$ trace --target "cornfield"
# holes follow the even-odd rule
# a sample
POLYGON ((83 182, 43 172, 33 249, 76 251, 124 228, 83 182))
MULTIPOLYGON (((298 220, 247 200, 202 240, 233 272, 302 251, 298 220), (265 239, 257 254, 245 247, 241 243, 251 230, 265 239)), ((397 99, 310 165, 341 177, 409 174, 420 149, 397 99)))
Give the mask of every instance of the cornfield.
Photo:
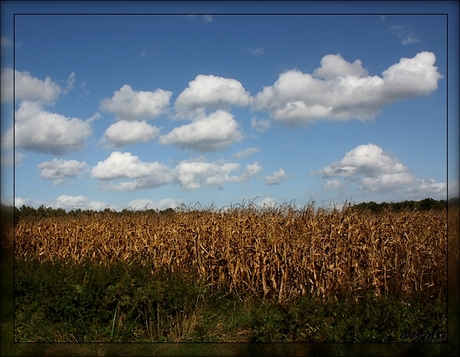
POLYGON ((351 296, 357 299, 371 290, 376 297, 384 293, 401 294, 418 292, 430 297, 445 296, 447 285, 447 211, 411 211, 375 213, 357 210, 347 205, 341 210, 315 209, 310 205, 300 209, 284 206, 272 208, 258 208, 251 206, 217 210, 178 209, 169 215, 140 212, 120 216, 108 212, 72 217, 52 217, 40 219, 23 219, 15 226, 15 256, 20 259, 61 260, 78 264, 88 259, 105 264, 120 260, 131 263, 152 265, 152 269, 163 268, 199 274, 209 286, 227 288, 242 299, 249 295, 263 296, 283 302, 305 294, 322 299, 351 296))

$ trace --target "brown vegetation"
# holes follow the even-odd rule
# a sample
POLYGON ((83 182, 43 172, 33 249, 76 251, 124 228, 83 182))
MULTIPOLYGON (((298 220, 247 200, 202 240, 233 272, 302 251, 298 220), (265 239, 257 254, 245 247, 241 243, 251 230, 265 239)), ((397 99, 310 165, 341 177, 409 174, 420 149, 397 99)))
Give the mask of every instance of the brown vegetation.
POLYGON ((225 210, 182 210, 166 215, 143 212, 116 215, 109 212, 73 217, 26 218, 19 221, 15 230, 15 256, 22 259, 57 260, 80 263, 88 258, 106 264, 119 260, 142 264, 151 264, 153 269, 164 267, 172 271, 180 270, 198 273, 212 286, 225 286, 243 299, 248 294, 275 298, 281 302, 306 294, 324 299, 345 296, 358 298, 371 289, 377 297, 383 293, 402 294, 416 292, 429 297, 445 297, 447 283, 447 211, 410 211, 373 213, 346 207, 342 210, 316 210, 310 206, 300 210, 288 206, 271 209, 259 209, 251 206, 225 210))

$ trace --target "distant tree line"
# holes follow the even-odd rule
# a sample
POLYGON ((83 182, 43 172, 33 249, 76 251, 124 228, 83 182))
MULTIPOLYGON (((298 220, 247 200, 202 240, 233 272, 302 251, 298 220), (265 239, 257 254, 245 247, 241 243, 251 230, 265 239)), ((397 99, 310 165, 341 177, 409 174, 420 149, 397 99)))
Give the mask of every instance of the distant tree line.
POLYGON ((426 198, 419 201, 407 200, 400 202, 383 202, 379 204, 373 201, 360 203, 352 206, 359 210, 369 210, 376 213, 381 212, 385 210, 389 210, 395 212, 407 210, 412 211, 420 211, 441 210, 445 209, 451 206, 459 206, 459 198, 453 198, 448 200, 435 200, 431 198, 426 198))
MULTIPOLYGON (((108 207, 101 211, 75 209, 67 211, 62 208, 53 208, 42 205, 38 208, 34 208, 29 206, 24 205, 20 207, 16 207, 6 206, 2 204, 1 211, 2 221, 7 220, 14 214, 14 219, 16 223, 21 219, 27 217, 39 218, 54 217, 77 217, 83 215, 94 217, 104 215, 110 215, 127 216, 136 215, 142 212, 143 214, 147 213, 153 215, 159 214, 164 215, 170 215, 175 213, 175 209, 169 208, 163 210, 155 209, 136 210, 130 209, 124 209, 121 211, 112 210, 108 207)), ((418 211, 442 210, 454 205, 458 206, 460 203, 459 198, 453 198, 449 200, 435 200, 431 198, 427 198, 419 201, 410 201, 406 200, 402 202, 378 203, 371 201, 352 205, 355 209, 369 211, 376 213, 388 210, 396 212, 404 210, 418 211)))
POLYGON ((117 211, 113 210, 108 207, 101 211, 75 209, 68 211, 62 208, 56 208, 56 209, 42 205, 38 208, 34 208, 30 206, 22 205, 20 208, 16 207, 6 206, 2 204, 1 207, 1 211, 2 221, 4 218, 8 219, 8 216, 14 215, 15 222, 17 222, 21 219, 28 217, 36 218, 59 217, 72 217, 85 216, 98 217, 106 215, 126 216, 130 216, 138 214, 141 212, 145 214, 146 213, 153 215, 159 214, 164 215, 174 214, 175 210, 171 208, 160 210, 148 209, 140 211, 136 211, 131 209, 124 209, 121 211, 117 211))

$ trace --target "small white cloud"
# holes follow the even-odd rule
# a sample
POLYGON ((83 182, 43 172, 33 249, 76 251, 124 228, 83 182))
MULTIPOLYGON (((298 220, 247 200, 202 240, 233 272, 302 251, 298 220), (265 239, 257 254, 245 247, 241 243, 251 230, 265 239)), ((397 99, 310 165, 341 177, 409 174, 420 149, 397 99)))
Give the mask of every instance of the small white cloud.
POLYGON ((239 158, 239 159, 253 154, 261 151, 260 149, 253 147, 251 148, 247 148, 243 150, 241 150, 233 154, 234 157, 239 158))
POLYGON ((116 147, 122 147, 131 144, 141 142, 148 142, 153 140, 159 135, 160 131, 157 127, 147 124, 145 120, 141 121, 143 122, 121 120, 111 125, 105 132, 103 138, 107 141, 112 145, 116 147))
POLYGON ((158 203, 158 209, 162 210, 164 209, 173 208, 173 209, 182 205, 185 202, 181 199, 178 199, 167 198, 160 200, 158 203))
POLYGON ((403 39, 401 41, 402 44, 405 45, 411 44, 414 43, 419 42, 419 40, 415 38, 410 35, 407 36, 403 39))
POLYGON ((392 25, 390 28, 390 30, 395 31, 403 29, 405 27, 402 25, 392 25))
MULTIPOLYGON (((448 187, 447 182, 438 182, 432 179, 417 179, 413 185, 407 190, 408 195, 417 199, 421 199, 429 197, 439 199, 446 199, 448 190, 447 192, 448 187)), ((451 188, 449 186, 449 191, 451 188)), ((457 195, 458 198, 458 192, 457 195)))
POLYGON ((180 149, 186 148, 194 151, 205 152, 211 152, 221 150, 242 139, 242 134, 239 129, 239 125, 231 114, 222 110, 218 110, 210 115, 194 119, 193 123, 174 128, 170 133, 160 137, 160 143, 165 144, 173 143, 180 149))
POLYGON ((281 167, 278 171, 272 173, 272 175, 269 175, 264 178, 266 182, 267 185, 278 185, 281 181, 286 179, 287 178, 287 174, 285 172, 281 167))
POLYGON ((382 72, 383 76, 384 85, 380 93, 382 97, 379 99, 386 103, 395 102, 399 100, 413 98, 418 96, 427 95, 434 91, 438 88, 438 83, 443 77, 434 65, 436 58, 434 54, 430 52, 422 52, 411 58, 403 58, 397 63, 391 66, 386 70, 382 72))
POLYGON ((360 189, 367 192, 384 192, 397 190, 407 184, 414 183, 416 180, 410 173, 406 172, 398 172, 394 173, 383 173, 375 177, 365 177, 359 185, 360 189))
MULTIPOLYGON (((87 139, 92 133, 90 124, 77 118, 68 118, 59 114, 49 112, 44 110, 39 102, 22 101, 16 113, 15 134, 15 143, 17 148, 48 154, 61 155, 84 148, 87 139)), ((2 145, 8 147, 13 146, 12 138, 13 128, 7 131, 2 139, 2 145)))
POLYGON ((256 117, 254 116, 250 119, 251 127, 254 129, 259 132, 264 132, 268 130, 271 126, 270 122, 269 120, 259 119, 256 117))
POLYGON ((324 186, 323 187, 324 190, 331 190, 336 191, 341 189, 343 185, 342 184, 339 180, 328 180, 324 186))
POLYGON ((180 199, 165 198, 157 202, 147 199, 139 199, 131 201, 127 204, 127 208, 132 208, 133 210, 156 209, 162 210, 170 208, 174 208, 178 207, 182 204, 184 200, 180 199))
POLYGON ((21 208, 23 205, 32 207, 37 208, 42 205, 46 207, 51 207, 55 209, 62 208, 67 210, 79 208, 85 209, 88 206, 84 204, 88 201, 88 198, 80 195, 76 196, 65 195, 61 195, 50 202, 46 202, 29 198, 15 197, 15 207, 21 208))
POLYGON ((244 88, 240 82, 234 79, 220 77, 212 75, 207 75, 199 74, 193 81, 189 82, 188 86, 178 97, 175 102, 175 107, 178 117, 187 118, 196 117, 196 113, 201 114, 205 108, 230 110, 231 105, 242 107, 246 106, 250 104, 250 94, 244 88))
POLYGON ((86 81, 84 81, 80 83, 80 86, 85 94, 88 95, 90 94, 90 90, 87 88, 87 84, 86 81))
POLYGON ((153 92, 147 91, 134 91, 130 85, 125 84, 119 90, 114 92, 113 98, 107 98, 101 101, 100 108, 105 111, 116 114, 117 120, 125 120, 152 119, 157 117, 166 112, 172 92, 158 89, 153 92))
MULTIPOLYGON (((391 191, 398 192, 399 197, 410 197, 418 199, 434 196, 441 198, 447 196, 447 184, 444 182, 437 182, 431 179, 425 179, 421 180, 416 178, 410 173, 409 169, 400 162, 397 158, 389 156, 379 147, 373 144, 361 145, 346 153, 343 159, 333 163, 320 170, 311 172, 324 178, 338 177, 342 177, 351 182, 358 181, 358 186, 360 190, 370 193, 383 193, 391 191)), ((342 184, 337 180, 330 180, 322 187, 326 190, 336 190, 342 188, 342 184)))
POLYGON ((9 68, 5 68, 1 70, 1 102, 7 102, 13 100, 13 91, 15 87, 15 98, 16 101, 27 100, 31 101, 40 100, 47 103, 52 104, 57 98, 61 92, 60 87, 47 76, 44 81, 32 76, 26 71, 22 72, 15 70, 14 73, 15 86, 13 84, 13 70, 9 68))
POLYGON ((175 169, 175 175, 183 189, 197 189, 203 185, 210 186, 221 186, 223 183, 231 180, 230 173, 239 168, 240 165, 236 163, 214 163, 195 160, 186 160, 188 161, 183 161, 178 164, 175 169))
POLYGON ((206 25, 208 23, 213 22, 213 16, 211 15, 197 15, 192 14, 188 15, 184 15, 188 18, 192 19, 196 19, 201 18, 203 21, 203 25, 206 25))
POLYGON ((138 58, 143 58, 143 59, 151 57, 154 55, 158 54, 158 51, 148 52, 144 49, 142 49, 137 55, 138 58))
POLYGON ((386 155, 381 148, 373 144, 368 144, 366 145, 360 145, 354 149, 346 153, 342 160, 335 162, 320 170, 311 173, 314 174, 320 175, 324 178, 337 177, 349 177, 363 175, 367 177, 376 177, 382 174, 403 173, 407 173, 408 169, 400 163, 398 159, 386 155))
POLYGON ((158 186, 172 181, 171 170, 156 161, 151 163, 141 161, 138 156, 135 156, 128 152, 122 153, 118 151, 111 153, 110 157, 103 161, 99 161, 97 165, 91 169, 91 177, 101 180, 110 180, 128 178, 144 178, 148 177, 152 179, 156 178, 158 186))
POLYGON ((147 209, 154 209, 154 201, 149 199, 135 199, 137 200, 133 200, 128 203, 125 208, 127 209, 131 209, 137 211, 147 209))
POLYGON ((75 72, 72 72, 68 77, 66 81, 66 87, 63 91, 64 94, 66 94, 73 89, 74 84, 76 80, 75 77, 75 72))
POLYGON ((389 30, 396 34, 400 39, 401 37, 401 44, 406 45, 418 42, 419 40, 416 38, 414 36, 404 25, 392 25, 389 30))
POLYGON ((47 179, 55 179, 54 186, 56 186, 63 182, 64 178, 76 177, 82 174, 86 170, 87 166, 86 162, 80 162, 76 160, 53 159, 52 161, 43 162, 38 165, 37 168, 40 169, 40 177, 47 179))
POLYGON ((247 51, 254 55, 262 55, 266 52, 265 51, 263 47, 259 47, 253 48, 248 46, 246 49, 247 51))
POLYGON ((56 209, 58 208, 62 208, 68 210, 82 208, 86 208, 85 202, 86 204, 89 199, 87 197, 79 195, 78 196, 62 195, 53 200, 50 206, 56 209))
POLYGON ((246 181, 257 174, 261 172, 263 168, 262 167, 258 162, 254 162, 253 164, 246 164, 244 174, 236 178, 236 181, 239 182, 246 181))
POLYGON ((19 208, 23 206, 23 205, 26 206, 33 207, 37 208, 43 204, 43 202, 42 201, 38 201, 30 198, 27 198, 15 197, 15 207, 19 208))
POLYGON ((276 205, 276 203, 275 199, 272 198, 267 196, 263 200, 258 202, 257 204, 261 207, 265 208, 266 207, 272 207, 276 205))
POLYGON ((105 209, 109 206, 106 202, 102 201, 90 201, 87 205, 88 207, 86 208, 95 211, 101 211, 105 209))

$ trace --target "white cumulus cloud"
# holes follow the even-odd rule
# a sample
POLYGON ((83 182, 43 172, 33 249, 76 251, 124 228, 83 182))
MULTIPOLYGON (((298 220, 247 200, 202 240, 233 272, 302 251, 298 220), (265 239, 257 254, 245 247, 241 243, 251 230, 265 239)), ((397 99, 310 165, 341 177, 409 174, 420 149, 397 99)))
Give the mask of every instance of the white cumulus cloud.
POLYGON ((384 86, 381 93, 385 102, 411 98, 428 94, 434 91, 438 88, 438 82, 443 76, 439 73, 434 65, 436 58, 432 52, 422 52, 411 58, 402 58, 398 63, 391 66, 386 70, 382 72, 383 76, 384 86))
POLYGON ((352 63, 348 62, 339 55, 327 55, 322 58, 321 65, 313 74, 303 73, 296 69, 287 71, 281 74, 273 86, 264 87, 256 96, 252 108, 254 110, 266 110, 273 119, 292 124, 310 123, 320 119, 341 120, 357 119, 364 120, 371 119, 380 113, 383 107, 390 103, 429 94, 437 89, 439 80, 443 78, 434 65, 436 58, 433 52, 420 52, 412 58, 404 58, 384 71, 381 76, 370 76, 359 59, 352 63))
POLYGON ((13 91, 15 87, 15 100, 20 101, 24 100, 31 101, 40 100, 44 102, 51 103, 61 94, 61 89, 48 75, 44 80, 34 77, 27 71, 14 71, 9 68, 1 69, 1 101, 6 102, 13 99, 13 91), (13 84, 13 72, 14 74, 15 86, 13 84))
MULTIPOLYGON (((426 198, 428 197, 440 199, 446 199, 447 195, 447 182, 438 182, 433 179, 417 179, 415 184, 410 187, 407 191, 409 195, 414 197, 421 198, 426 198)), ((456 197, 458 197, 458 193, 457 193, 456 197)), ((458 192, 458 187, 456 191, 458 192)))
POLYGON ((409 173, 407 172, 392 173, 390 172, 381 174, 375 177, 364 177, 359 185, 359 187, 361 190, 369 192, 381 192, 392 191, 400 189, 403 185, 413 183, 417 180, 409 173))
MULTIPOLYGON (((342 177, 349 181, 358 181, 358 185, 359 189, 365 192, 372 193, 399 192, 400 197, 410 197, 420 199, 434 196, 441 198, 447 195, 447 184, 444 182, 437 182, 432 179, 419 179, 413 176, 408 168, 401 163, 398 159, 387 154, 379 146, 372 144, 360 145, 345 154, 343 158, 319 170, 310 173, 325 178, 342 177)), ((344 186, 337 180, 331 180, 326 182, 323 188, 326 190, 337 190, 344 186)))
POLYGON ((80 162, 76 160, 53 159, 52 161, 43 162, 38 165, 37 168, 40 169, 40 177, 47 179, 55 179, 54 187, 55 186, 62 183, 65 178, 76 177, 80 175, 87 167, 86 162, 80 162))
MULTIPOLYGON (((84 148, 87 139, 92 133, 91 124, 76 118, 68 118, 62 115, 44 110, 39 102, 23 101, 16 112, 15 135, 15 144, 17 148, 48 154, 61 155, 84 148)), ((2 139, 2 146, 8 147, 12 147, 13 127, 7 131, 2 139)))
POLYGON ((81 208, 82 209, 86 209, 86 205, 85 205, 88 201, 89 199, 87 197, 79 195, 75 196, 67 195, 61 195, 53 200, 50 206, 56 209, 58 208, 62 208, 68 210, 81 208))
POLYGON ((91 177, 101 180, 110 180, 128 178, 136 178, 155 177, 159 179, 159 181, 170 182, 170 170, 165 166, 157 162, 150 163, 141 161, 138 156, 135 156, 128 152, 123 153, 118 151, 111 153, 110 157, 103 161, 100 161, 91 171, 91 177))
POLYGON ((287 178, 287 174, 285 172, 281 167, 278 171, 274 171, 271 175, 266 176, 265 179, 267 185, 277 185, 283 180, 287 178))
POLYGON ((23 205, 26 206, 33 207, 37 208, 43 204, 43 202, 29 198, 27 198, 15 197, 15 207, 19 208, 23 206, 23 205))
POLYGON ((131 144, 139 142, 148 142, 153 140, 159 135, 160 131, 157 127, 147 124, 145 120, 141 121, 131 121, 121 120, 111 125, 105 132, 104 135, 104 139, 112 145, 116 147, 122 147, 131 144))
POLYGON ((208 116, 204 116, 194 119, 192 123, 180 126, 175 128, 169 133, 160 137, 160 143, 165 144, 173 143, 180 149, 186 148, 194 151, 205 152, 209 152, 221 150, 242 139, 242 134, 239 129, 239 126, 232 114, 222 110, 218 110, 208 116))
POLYGON ((175 169, 175 175, 181 186, 186 189, 195 189, 201 187, 202 185, 213 186, 221 186, 224 182, 232 180, 231 179, 230 173, 239 168, 240 165, 236 163, 219 163, 205 162, 193 160, 180 162, 175 169))
POLYGON ((188 86, 178 97, 175 102, 175 108, 179 117, 188 118, 196 116, 196 112, 202 113, 206 108, 217 109, 224 109, 228 111, 231 105, 242 107, 246 106, 250 104, 250 94, 246 91, 241 83, 235 79, 227 78, 211 75, 207 75, 199 74, 193 81, 189 82, 188 86))
POLYGON ((115 91, 113 96, 110 98, 103 99, 100 104, 100 108, 105 111, 110 112, 115 114, 118 120, 127 120, 150 119, 156 118, 165 112, 169 102, 172 92, 158 89, 153 92, 149 91, 134 91, 130 85, 124 84, 119 90, 115 91))
POLYGON ((259 163, 247 164, 240 175, 235 172, 240 168, 240 164, 236 163, 219 161, 215 162, 207 162, 202 158, 198 158, 179 162, 175 167, 171 168, 157 162, 144 162, 130 153, 113 152, 107 159, 98 163, 91 171, 90 176, 102 181, 101 188, 105 190, 122 191, 134 191, 149 188, 153 188, 168 184, 176 184, 185 189, 195 189, 205 186, 215 186, 220 187, 227 182, 242 182, 249 179, 261 171, 262 167, 259 163), (125 179, 134 179, 131 181, 113 182, 116 180, 123 180, 125 179))
POLYGON ((313 173, 321 175, 323 178, 338 177, 348 177, 362 175, 369 177, 375 177, 381 174, 398 173, 407 173, 408 169, 396 158, 392 158, 384 153, 382 148, 373 144, 368 144, 366 145, 361 145, 346 153, 342 160, 335 162, 324 168, 313 173))

